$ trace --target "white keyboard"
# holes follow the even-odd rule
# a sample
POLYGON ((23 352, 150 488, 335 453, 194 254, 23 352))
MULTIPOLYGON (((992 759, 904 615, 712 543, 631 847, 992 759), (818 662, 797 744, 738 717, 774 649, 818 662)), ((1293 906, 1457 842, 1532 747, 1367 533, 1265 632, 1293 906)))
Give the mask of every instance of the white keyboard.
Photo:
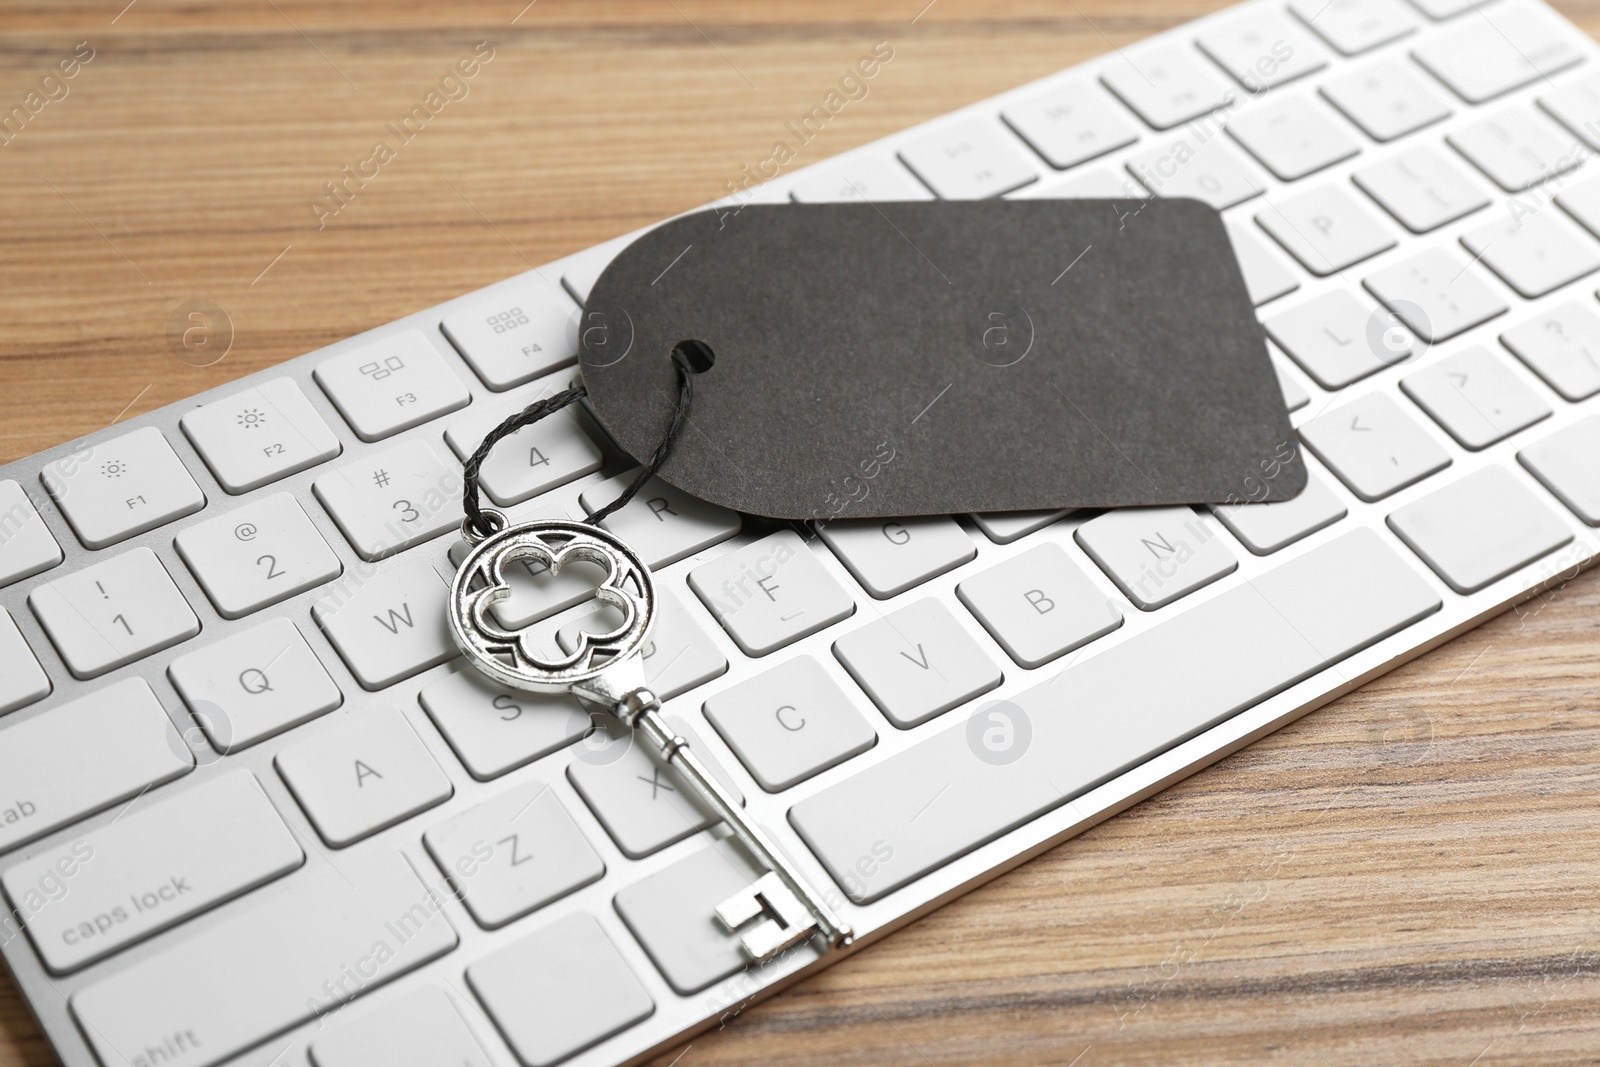
MULTIPOLYGON (((818 529, 748 520, 655 483, 608 523, 656 567, 664 606, 647 669, 668 713, 866 943, 1591 563, 1600 524, 1600 301, 1600 55, 1592 42, 1533 0, 1259 0, 760 186, 753 199, 1113 196, 1131 226, 1141 196, 1197 196, 1223 211, 1283 384, 1312 478, 1305 494, 1284 504, 840 522, 818 529)), ((752 970, 711 910, 758 874, 675 778, 624 737, 597 731, 571 701, 496 690, 460 663, 445 629, 444 596, 458 546, 460 461, 499 418, 571 380, 581 299, 625 237, 0 470, 0 948, 60 1057, 69 1067, 614 1065, 650 1057, 834 959, 806 945, 752 970)), ((482 474, 487 494, 514 517, 575 516, 616 496, 629 465, 586 414, 566 412, 506 440, 482 474)), ((555 647, 596 625, 585 575, 528 571, 496 612, 555 647)))

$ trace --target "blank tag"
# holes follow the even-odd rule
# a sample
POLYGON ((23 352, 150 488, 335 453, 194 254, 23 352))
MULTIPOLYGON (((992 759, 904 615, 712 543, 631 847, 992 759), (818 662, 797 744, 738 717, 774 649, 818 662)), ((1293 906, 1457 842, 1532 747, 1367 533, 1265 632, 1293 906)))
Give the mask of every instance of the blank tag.
POLYGON ((592 290, 579 326, 580 362, 591 405, 603 427, 634 457, 649 457, 666 430, 678 391, 669 353, 678 342, 698 339, 714 352, 715 364, 697 376, 690 420, 660 476, 694 496, 746 513, 786 520, 1288 499, 1307 481, 1273 367, 1221 217, 1199 200, 1157 199, 751 205, 735 213, 704 211, 671 221, 641 237, 611 262, 592 290))

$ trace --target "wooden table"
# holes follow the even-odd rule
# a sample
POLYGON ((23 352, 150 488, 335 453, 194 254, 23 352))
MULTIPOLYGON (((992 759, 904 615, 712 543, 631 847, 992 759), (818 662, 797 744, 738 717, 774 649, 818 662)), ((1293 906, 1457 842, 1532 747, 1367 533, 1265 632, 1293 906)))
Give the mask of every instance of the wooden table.
MULTIPOLYGON (((0 154, 0 462, 9 461, 272 364, 719 196, 879 40, 893 45, 893 61, 795 160, 806 164, 1221 7, 1220 0, 819 3, 580 3, 575 0, 356 3, 32 2, 0 10, 0 102, 7 110, 83 40, 94 57, 0 154), (334 216, 319 218, 311 203, 482 40, 494 58, 334 216), (196 368, 176 357, 168 317, 190 301, 211 301, 231 319, 232 350, 215 366, 196 368)), ((1457 640, 1071 842, 739 1019, 662 1065, 1015 1064, 1577 1064, 1600 1056, 1600 580, 1591 574, 1457 640)), ((54 1063, 8 978, 0 977, 0 1067, 54 1063)), ((1592 33, 1600 23, 1594 2, 1559 3, 1592 33)))

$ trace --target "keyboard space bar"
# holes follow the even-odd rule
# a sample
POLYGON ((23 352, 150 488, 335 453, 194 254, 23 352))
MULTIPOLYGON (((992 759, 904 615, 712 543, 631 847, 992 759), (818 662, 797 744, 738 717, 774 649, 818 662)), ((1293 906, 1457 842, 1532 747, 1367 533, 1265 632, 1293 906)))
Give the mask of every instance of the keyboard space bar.
POLYGON ((852 901, 869 903, 1193 735, 1438 610, 1440 598, 1374 531, 1351 532, 1062 672, 994 709, 1011 720, 987 717, 982 728, 951 728, 793 806, 790 821, 852 901))

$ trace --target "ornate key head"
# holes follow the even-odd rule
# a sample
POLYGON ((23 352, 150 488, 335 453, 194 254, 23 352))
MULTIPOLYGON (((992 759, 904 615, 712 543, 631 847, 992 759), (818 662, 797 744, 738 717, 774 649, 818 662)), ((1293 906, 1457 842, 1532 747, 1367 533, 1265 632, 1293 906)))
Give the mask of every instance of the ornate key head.
POLYGON ((599 676, 610 667, 643 650, 654 620, 656 600, 648 567, 627 544, 599 527, 571 521, 539 520, 508 527, 498 515, 502 528, 478 541, 457 570, 451 589, 448 620, 455 642, 479 670, 508 687, 543 693, 566 692, 599 676), (553 576, 575 560, 598 564, 607 574, 594 593, 596 599, 616 607, 624 617, 617 629, 603 633, 579 632, 573 652, 555 659, 544 658, 532 644, 528 630, 501 627, 490 609, 511 594, 504 573, 508 566, 530 558, 546 565, 553 576))

